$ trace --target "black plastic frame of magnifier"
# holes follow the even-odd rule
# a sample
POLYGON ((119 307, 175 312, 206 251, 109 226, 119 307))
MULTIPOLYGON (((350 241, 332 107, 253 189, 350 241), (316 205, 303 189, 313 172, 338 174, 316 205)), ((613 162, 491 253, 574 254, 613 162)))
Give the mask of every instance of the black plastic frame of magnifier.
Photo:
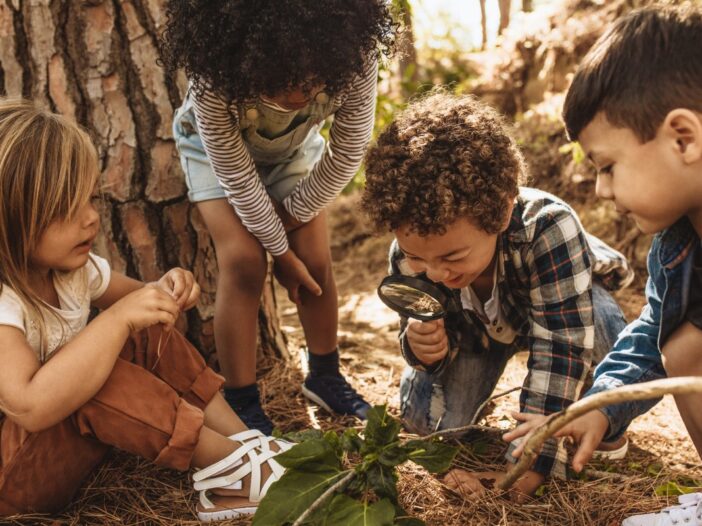
POLYGON ((381 282, 377 290, 378 295, 382 302, 391 309, 405 316, 424 321, 431 321, 445 317, 448 311, 449 299, 448 295, 438 286, 422 278, 397 274, 393 274, 385 277, 381 282), (444 314, 430 315, 423 315, 412 313, 398 306, 387 300, 381 291, 383 286, 399 284, 411 287, 419 290, 431 296, 441 304, 444 310, 444 314))

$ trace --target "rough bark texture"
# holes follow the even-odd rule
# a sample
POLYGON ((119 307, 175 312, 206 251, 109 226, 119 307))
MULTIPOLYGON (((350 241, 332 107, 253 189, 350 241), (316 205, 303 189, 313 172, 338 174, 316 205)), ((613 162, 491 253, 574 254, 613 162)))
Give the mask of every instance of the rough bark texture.
MULTIPOLYGON (((155 280, 170 267, 181 266, 192 270, 203 290, 200 302, 181 322, 181 327, 213 363, 214 357, 213 318, 217 271, 212 242, 196 209, 187 200, 184 181, 171 130, 172 117, 185 92, 186 80, 182 74, 172 78, 157 63, 157 34, 163 22, 164 0, 0 0, 0 90, 3 95, 25 97, 75 120, 88 130, 96 144, 102 169, 101 184, 105 197, 101 210, 102 230, 94 250, 110 260, 114 269, 144 280, 155 280)), ((278 326, 272 286, 269 282, 264 294, 260 316, 262 351, 287 357, 284 337, 278 326)))

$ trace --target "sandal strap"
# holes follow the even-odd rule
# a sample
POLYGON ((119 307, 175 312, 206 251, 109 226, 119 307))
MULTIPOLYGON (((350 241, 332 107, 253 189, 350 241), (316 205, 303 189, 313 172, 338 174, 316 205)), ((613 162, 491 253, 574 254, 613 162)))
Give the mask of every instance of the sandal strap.
POLYGON ((256 451, 256 441, 252 441, 243 445, 226 458, 194 474, 194 490, 205 492, 210 489, 220 488, 229 489, 243 489, 242 479, 247 475, 251 474, 251 482, 249 492, 249 500, 254 503, 259 502, 272 483, 279 479, 284 472, 284 468, 273 459, 279 452, 271 450, 263 451, 256 451), (262 487, 262 480, 261 465, 268 462, 271 472, 262 487), (242 467, 231 473, 220 476, 215 476, 238 465, 242 467), (243 454, 248 455, 248 461, 243 466, 240 459, 243 454), (237 463, 225 462, 231 458, 235 458, 237 463), (241 451, 245 452, 237 455, 241 451))
POLYGON ((197 482, 216 475, 224 471, 226 471, 241 464, 243 456, 247 454, 255 448, 256 444, 252 442, 248 442, 243 444, 232 453, 226 457, 219 461, 198 471, 193 474, 193 480, 197 482))
POLYGON ((257 430, 248 430, 228 437, 229 439, 242 442, 246 442, 251 441, 256 442, 258 447, 265 451, 270 450, 270 442, 275 442, 278 446, 279 450, 278 453, 286 451, 293 447, 295 444, 283 439, 277 439, 271 436, 267 436, 257 430))
POLYGON ((251 439, 259 437, 266 437, 260 430, 256 429, 247 429, 247 430, 237 433, 228 437, 230 439, 236 441, 242 442, 246 442, 251 439))

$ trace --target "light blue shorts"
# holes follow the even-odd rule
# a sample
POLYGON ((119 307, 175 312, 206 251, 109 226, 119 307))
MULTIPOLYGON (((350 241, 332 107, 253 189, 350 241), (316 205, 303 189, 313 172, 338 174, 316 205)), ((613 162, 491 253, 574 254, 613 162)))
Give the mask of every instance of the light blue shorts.
MULTIPOLYGON (((197 124, 192 107, 185 104, 176 112, 173 123, 173 133, 188 191, 188 196, 191 203, 227 197, 215 175, 205 151, 197 128, 197 124)), ((300 180, 308 176, 324 152, 325 141, 319 132, 319 127, 315 127, 309 133, 304 141, 288 160, 272 165, 256 164, 258 172, 267 191, 272 198, 280 202, 292 192, 300 180)))

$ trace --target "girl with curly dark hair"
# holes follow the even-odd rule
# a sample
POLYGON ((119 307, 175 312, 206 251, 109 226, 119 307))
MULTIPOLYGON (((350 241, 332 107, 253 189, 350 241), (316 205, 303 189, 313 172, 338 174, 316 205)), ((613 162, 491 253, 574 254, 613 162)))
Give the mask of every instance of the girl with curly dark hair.
POLYGON ((303 393, 326 409, 363 418, 369 406, 340 373, 337 340, 337 293, 332 271, 324 208, 335 198, 358 170, 374 123, 378 55, 391 53, 396 26, 384 0, 211 0, 170 0, 167 4, 167 20, 161 43, 163 61, 170 70, 183 67, 190 82, 189 93, 175 117, 174 132, 189 190, 214 240, 220 274, 215 309, 215 342, 225 382, 225 398, 249 427, 271 434, 273 426, 261 406, 256 380, 257 313, 267 268, 266 251, 273 255, 275 276, 296 303, 307 342, 310 371, 302 387, 303 393), (320 134, 320 128, 331 115, 333 119, 327 142, 320 134))

